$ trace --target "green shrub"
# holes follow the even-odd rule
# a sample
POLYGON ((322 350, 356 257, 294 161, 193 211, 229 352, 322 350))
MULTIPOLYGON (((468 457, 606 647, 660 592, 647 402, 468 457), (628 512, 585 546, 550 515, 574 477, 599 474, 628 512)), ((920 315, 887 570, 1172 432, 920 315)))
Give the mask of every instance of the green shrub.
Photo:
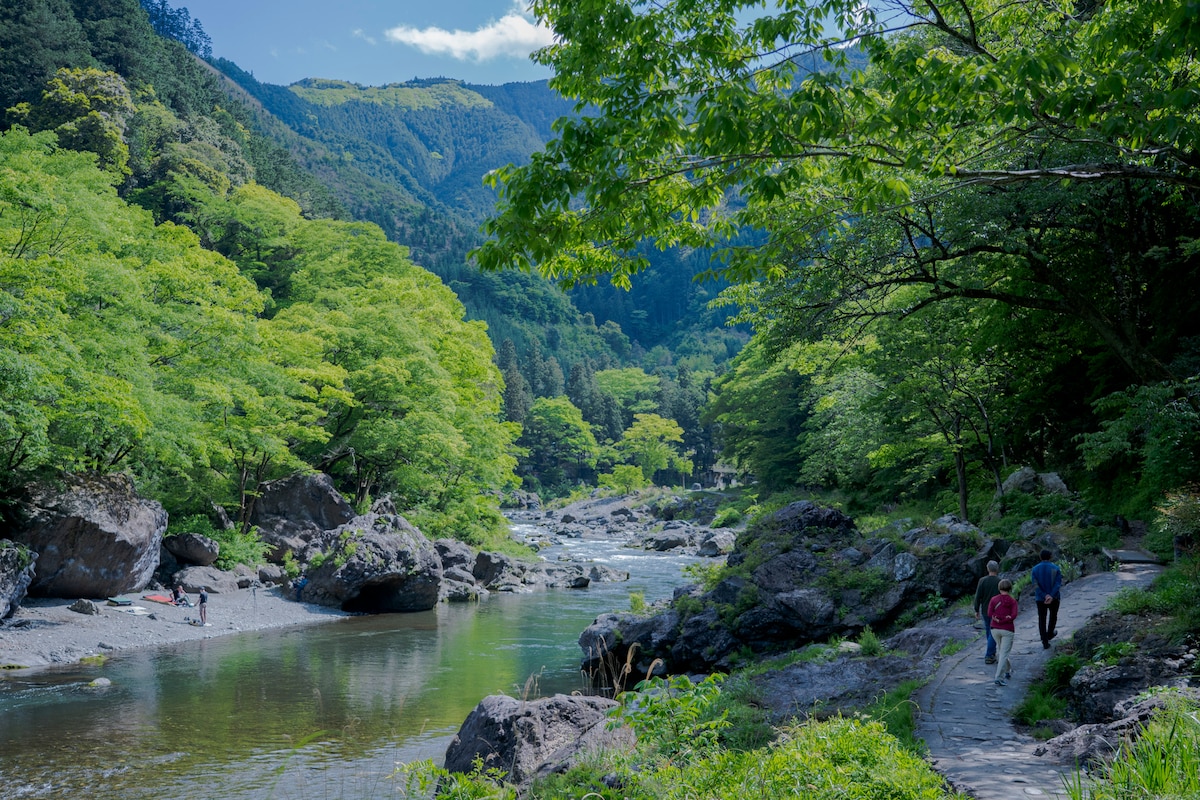
POLYGON ((1147 615, 1152 614, 1167 617, 1167 621, 1156 627, 1158 632, 1172 639, 1185 640, 1200 633, 1200 559, 1182 559, 1165 570, 1147 590, 1127 589, 1119 592, 1109 601, 1109 607, 1123 614, 1147 615))
POLYGON ((704 563, 696 562, 685 565, 682 571, 689 581, 698 585, 706 592, 712 591, 725 576, 727 572, 721 563, 704 563))
POLYGON ((894 737, 910 751, 916 753, 923 753, 924 744, 916 738, 914 712, 916 705, 910 697, 924 684, 923 680, 910 680, 902 683, 876 700, 863 711, 864 716, 882 723, 890 735, 894 737))
POLYGON ((1044 680, 1052 692, 1061 692, 1068 688, 1071 680, 1085 662, 1077 656, 1072 654, 1058 654, 1049 659, 1044 668, 1044 680))
POLYGON ((630 602, 630 606, 632 613, 639 614, 644 614, 647 609, 644 592, 631 592, 629 596, 630 602))
POLYGON ((858 638, 858 643, 861 649, 861 655, 869 657, 876 657, 882 655, 884 650, 881 641, 869 626, 863 629, 858 638))
POLYGON ((966 647, 966 643, 960 640, 950 640, 939 651, 940 656, 947 657, 959 652, 966 647))
POLYGON ((1131 642, 1106 642, 1097 646, 1093 654, 1093 659, 1096 663, 1108 666, 1114 665, 1122 659, 1132 655, 1136 652, 1137 646, 1131 642))
POLYGON ((734 506, 725 506, 718 510, 710 524, 711 528, 721 528, 734 526, 742 520, 742 512, 734 506))

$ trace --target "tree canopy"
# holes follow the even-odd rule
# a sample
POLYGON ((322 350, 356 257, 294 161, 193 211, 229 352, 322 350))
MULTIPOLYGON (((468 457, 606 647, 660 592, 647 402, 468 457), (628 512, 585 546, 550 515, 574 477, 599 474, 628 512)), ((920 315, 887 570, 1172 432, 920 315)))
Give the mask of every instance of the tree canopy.
POLYGON ((748 228, 765 231, 765 243, 728 252, 723 274, 740 279, 766 274, 809 255, 851 217, 877 213, 971 188, 1050 182, 1152 181, 1185 190, 1200 187, 1197 152, 1200 94, 1194 43, 1200 35, 1200 2, 1119 0, 1093 4, 894 1, 866 4, 853 0, 785 1, 768 14, 748 0, 707 3, 604 0, 583 5, 557 0, 538 0, 533 9, 556 32, 557 42, 535 56, 557 72, 551 86, 576 101, 581 117, 559 120, 554 140, 527 165, 496 170, 490 178, 502 195, 499 212, 486 226, 494 238, 475 252, 483 267, 534 267, 570 283, 607 273, 620 285, 647 262, 634 248, 646 238, 660 245, 712 246, 748 228), (859 70, 851 55, 860 50, 869 63, 859 70))
POLYGON ((960 512, 965 513, 972 468, 993 485, 997 461, 1054 462, 1112 480, 1135 474, 1144 498, 1189 478, 1188 467, 1167 452, 1166 439, 1196 440, 1200 239, 1200 63, 1200 2, 1115 0, 1093 3, 909 0, 786 0, 780 3, 605 0, 584 4, 539 0, 533 7, 558 38, 536 57, 556 70, 552 86, 577 102, 578 117, 559 120, 554 140, 528 164, 491 173, 502 200, 475 255, 481 267, 536 269, 568 285, 608 278, 621 287, 647 266, 644 246, 714 248, 719 255, 701 276, 732 280, 719 302, 737 304, 757 341, 720 383, 709 418, 724 423, 726 453, 770 481, 861 487, 885 475, 893 497, 921 485, 958 484, 960 512))

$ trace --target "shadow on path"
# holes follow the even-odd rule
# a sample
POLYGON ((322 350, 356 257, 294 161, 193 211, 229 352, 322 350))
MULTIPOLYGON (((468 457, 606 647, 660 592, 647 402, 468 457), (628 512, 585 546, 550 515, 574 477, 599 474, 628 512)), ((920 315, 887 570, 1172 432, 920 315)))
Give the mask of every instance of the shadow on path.
MULTIPOLYGON (((1074 765, 1059 765, 1033 754, 1038 741, 1015 731, 1012 724, 1013 711, 1025 696, 1033 679, 1040 676, 1045 663, 1056 651, 1042 648, 1038 634, 1036 611, 1022 603, 1012 654, 1013 677, 1005 687, 994 685, 994 667, 983 663, 984 644, 982 637, 971 646, 945 659, 936 674, 914 697, 918 705, 916 735, 926 743, 930 763, 956 789, 981 800, 1015 800, 1026 797, 1067 797, 1063 779, 1074 772, 1074 765)), ((1067 641, 1092 615, 1104 609, 1109 597, 1125 587, 1146 587, 1161 571, 1160 566, 1140 564, 1122 564, 1119 570, 1084 577, 1063 586, 1055 643, 1067 641)))

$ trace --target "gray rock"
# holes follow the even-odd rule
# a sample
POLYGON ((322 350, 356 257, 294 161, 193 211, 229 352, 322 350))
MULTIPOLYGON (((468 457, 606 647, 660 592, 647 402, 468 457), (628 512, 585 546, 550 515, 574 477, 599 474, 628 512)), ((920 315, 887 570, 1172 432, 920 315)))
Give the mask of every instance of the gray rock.
POLYGON ((34 576, 37 553, 19 544, 6 539, 0 539, 0 620, 10 616, 24 599, 34 576))
POLYGON ((919 564, 917 557, 911 553, 904 552, 897 555, 893 563, 893 578, 898 582, 904 581, 912 577, 916 574, 919 564))
POLYGON ((163 540, 163 545, 177 560, 183 564, 202 566, 210 566, 217 560, 220 551, 219 543, 208 537, 194 533, 183 533, 175 535, 167 536, 163 540))
POLYGON ((39 596, 76 597, 106 597, 140 589, 148 583, 157 565, 162 538, 167 526, 167 515, 161 505, 138 496, 130 479, 126 475, 115 474, 100 476, 72 476, 61 486, 41 484, 28 487, 21 509, 23 524, 13 532, 12 539, 39 554, 29 594, 39 596))
POLYGON ((1028 494, 1034 493, 1038 487, 1037 473, 1033 468, 1025 466, 1010 474, 1002 484, 1002 490, 1005 495, 1017 492, 1028 494))
POLYGON ((355 517, 354 510, 335 488, 329 476, 323 473, 297 474, 263 484, 251 512, 250 522, 258 527, 260 537, 270 546, 269 557, 274 561, 281 561, 285 552, 303 553, 308 543, 325 532, 347 523, 355 517))
POLYGON ((223 571, 211 566, 205 567, 186 567, 172 575, 172 583, 182 586, 185 591, 192 594, 198 593, 201 588, 213 594, 230 594, 240 589, 237 576, 232 573, 223 571))
POLYGON ((1041 488, 1045 493, 1069 496, 1071 493, 1065 482, 1058 473, 1051 472, 1038 474, 1038 481, 1041 488))
POLYGON ((698 546, 698 554, 707 557, 718 557, 729 553, 735 548, 736 537, 733 532, 726 530, 711 530, 703 536, 698 546))
POLYGON ((477 601, 489 595, 489 590, 477 584, 471 572, 461 566, 444 567, 440 592, 442 599, 451 602, 462 602, 477 601))
POLYGON ((471 571, 478 583, 491 591, 519 591, 524 584, 528 566, 504 554, 484 551, 477 555, 471 571))
POLYGON ((257 579, 264 585, 279 585, 284 583, 288 580, 286 574, 281 566, 272 564, 258 566, 257 579))
POLYGON ((665 552, 693 546, 694 542, 692 530, 685 529, 665 530, 660 532, 647 534, 641 540, 641 545, 643 549, 660 552, 665 552))
POLYGON ((1159 693, 1145 699, 1128 698, 1115 706, 1117 717, 1113 722, 1083 724, 1049 740, 1035 750, 1035 754, 1063 764, 1087 767, 1101 766, 1111 761, 1130 742, 1137 739, 1141 731, 1153 716, 1181 697, 1185 697, 1194 702, 1200 701, 1200 689, 1180 689, 1173 692, 1159 693))
POLYGON ((324 562, 309 571, 303 597, 309 601, 346 610, 371 613, 418 611, 433 608, 439 600, 443 569, 435 547, 422 533, 398 515, 370 513, 356 518, 324 535, 324 562))
POLYGON ((444 569, 448 570, 455 567, 463 568, 470 573, 475 561, 475 554, 471 547, 462 541, 446 538, 435 540, 434 544, 444 569))
POLYGON ((88 599, 80 598, 69 606, 68 610, 87 615, 100 615, 101 611, 98 605, 94 602, 88 599))
POLYGON ((584 755, 598 748, 628 747, 633 744, 632 732, 627 728, 607 729, 608 712, 618 705, 615 701, 600 697, 558 695, 528 702, 501 695, 486 696, 470 714, 449 746, 445 758, 445 768, 452 773, 471 773, 478 758, 486 769, 498 769, 506 775, 505 781, 525 787, 533 778, 565 770, 584 755))
POLYGON ((1022 540, 1031 540, 1045 532, 1049 526, 1049 521, 1044 519, 1030 519, 1022 522, 1018 528, 1018 537, 1022 540))

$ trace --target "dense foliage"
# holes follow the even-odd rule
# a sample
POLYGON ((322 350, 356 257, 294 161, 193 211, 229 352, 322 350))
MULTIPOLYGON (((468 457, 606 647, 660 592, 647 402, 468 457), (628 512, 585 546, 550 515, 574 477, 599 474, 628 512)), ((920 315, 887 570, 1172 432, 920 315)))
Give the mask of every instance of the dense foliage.
POLYGON ((261 482, 299 470, 324 470, 361 507, 386 492, 428 533, 481 541, 502 529, 491 492, 512 482, 514 426, 500 420, 502 382, 484 326, 464 320, 464 308, 449 289, 373 225, 318 218, 322 212, 338 212, 326 191, 296 168, 284 150, 247 128, 248 113, 223 93, 212 74, 177 43, 157 37, 140 5, 115 1, 70 7, 50 2, 5 9, 19 22, 61 30, 72 46, 45 53, 46 36, 5 44, 5 75, 30 76, 11 65, 37 55, 41 90, 5 83, 10 128, 0 135, 0 352, 4 376, 0 399, 3 491, 14 492, 29 480, 68 472, 125 470, 135 474, 143 491, 164 502, 172 514, 207 513, 215 501, 246 527, 261 482))
POLYGON ((610 0, 587 5, 545 0, 533 6, 558 39, 536 57, 556 70, 551 86, 576 102, 576 112, 529 164, 492 173, 502 201, 476 256, 484 267, 523 266, 572 284, 607 274, 620 286, 648 265, 644 246, 725 248, 712 273, 736 283, 722 298, 740 306, 757 339, 724 380, 710 419, 725 425, 727 454, 773 486, 803 483, 853 490, 887 502, 950 492, 962 516, 978 516, 1005 465, 1022 462, 1061 470, 1074 484, 1098 490, 1101 509, 1145 512, 1167 491, 1195 478, 1200 441, 1197 350, 1200 303, 1197 130, 1200 119, 1196 0, 1085 3, 896 2, 790 1, 764 14, 743 0, 653 3, 610 0))

